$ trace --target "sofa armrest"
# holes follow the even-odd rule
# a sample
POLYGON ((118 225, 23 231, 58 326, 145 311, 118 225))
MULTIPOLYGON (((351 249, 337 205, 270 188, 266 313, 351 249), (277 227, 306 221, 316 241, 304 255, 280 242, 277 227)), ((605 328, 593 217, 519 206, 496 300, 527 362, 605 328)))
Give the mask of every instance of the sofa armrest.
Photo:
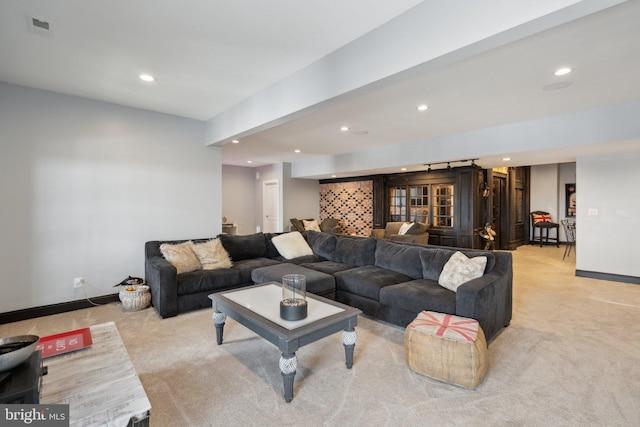
POLYGON ((384 229, 372 229, 371 233, 371 237, 373 237, 376 239, 384 239, 384 235, 385 231, 384 229))
POLYGON ((426 233, 413 234, 409 234, 399 235, 397 234, 389 236, 389 240, 396 242, 420 244, 427 245, 428 241, 429 233, 425 232, 426 233))
POLYGON ((496 257, 496 265, 491 272, 461 285, 457 288, 456 301, 456 314, 460 316, 477 319, 481 326, 488 341, 504 327, 510 323, 512 316, 512 283, 513 279, 512 260, 510 253, 505 253, 500 258, 496 257))
POLYGON ((162 318, 172 317, 178 315, 177 294, 177 269, 164 258, 160 256, 145 257, 145 280, 150 289, 152 305, 160 316, 162 318))

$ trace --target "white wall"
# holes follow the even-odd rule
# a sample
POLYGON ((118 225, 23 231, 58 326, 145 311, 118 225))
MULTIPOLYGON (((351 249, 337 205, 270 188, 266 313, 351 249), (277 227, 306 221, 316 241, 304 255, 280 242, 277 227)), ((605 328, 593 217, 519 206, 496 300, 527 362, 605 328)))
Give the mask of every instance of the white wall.
POLYGON ((112 286, 129 275, 144 276, 144 241, 157 239, 192 238, 216 235, 221 229, 221 157, 219 149, 205 147, 205 123, 198 121, 38 90, 0 83, 0 197, 2 201, 0 224, 0 268, 2 272, 0 312, 5 312, 84 298, 82 291, 73 289, 73 277, 83 277, 87 284, 85 288, 90 297, 115 293, 112 286))
POLYGON ((578 158, 576 167, 577 183, 577 237, 576 241, 577 249, 576 268, 580 270, 629 276, 640 277, 640 265, 637 261, 637 245, 640 240, 640 190, 637 185, 640 181, 640 152, 635 152, 595 158, 578 158), (589 209, 597 209, 597 215, 589 215, 589 209))
MULTIPOLYGON (((551 164, 547 165, 531 166, 530 211, 544 211, 550 213, 554 221, 559 222, 558 216, 559 214, 558 197, 559 179, 559 170, 557 164, 551 164)), ((552 230, 550 236, 555 237, 552 230)), ((529 236, 531 236, 531 225, 530 227, 529 236)), ((536 233, 540 232, 539 228, 536 233)))
POLYGON ((296 218, 300 219, 315 218, 319 223, 320 203, 320 196, 319 181, 312 179, 297 179, 291 177, 291 164, 286 162, 283 166, 284 174, 284 190, 283 210, 284 230, 290 230, 290 218, 296 218))
POLYGON ((255 207, 256 203, 255 188, 257 182, 256 177, 256 171, 254 168, 222 165, 222 214, 227 217, 228 221, 237 225, 239 235, 245 235, 255 233, 256 227, 255 207))
MULTIPOLYGON (((563 163, 559 164, 559 177, 558 200, 559 213, 557 218, 559 223, 566 218, 571 221, 575 221, 576 217, 566 217, 566 184, 576 184, 576 165, 575 161, 570 163, 563 163)), ((562 242, 566 242, 566 238, 562 224, 560 227, 560 239, 562 242)), ((576 197, 579 193, 576 190, 576 197)))

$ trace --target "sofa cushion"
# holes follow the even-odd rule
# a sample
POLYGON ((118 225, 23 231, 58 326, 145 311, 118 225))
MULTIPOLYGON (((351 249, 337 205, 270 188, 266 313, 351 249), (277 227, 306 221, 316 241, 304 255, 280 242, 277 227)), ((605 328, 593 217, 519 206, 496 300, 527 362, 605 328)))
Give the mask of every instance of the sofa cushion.
POLYGON ((375 265, 399 273, 406 275, 413 279, 423 279, 423 270, 420 255, 421 248, 416 246, 412 246, 390 242, 385 240, 380 240, 377 244, 375 255, 375 265))
POLYGON ((272 281, 281 282, 284 275, 289 274, 300 274, 305 276, 306 280, 306 291, 310 293, 322 295, 330 294, 333 295, 335 291, 335 280, 333 276, 297 265, 289 263, 281 263, 281 264, 254 269, 251 274, 253 282, 257 284, 270 282, 272 281))
POLYGON ((378 301, 380 292, 383 287, 412 280, 411 278, 405 275, 373 265, 368 265, 334 273, 337 291, 347 292, 378 301))
POLYGON ((486 266, 487 260, 486 256, 481 256, 469 258, 459 251, 452 255, 445 265, 439 277, 438 284, 450 290, 455 292, 460 285, 476 278, 482 277, 486 266))
POLYGON ((407 230, 406 234, 419 234, 424 233, 428 230, 426 224, 418 222, 414 222, 411 227, 407 230))
POLYGON ((197 270, 201 268, 200 262, 192 249, 193 245, 192 240, 177 244, 173 244, 165 243, 160 246, 160 250, 165 259, 175 267, 177 271, 177 274, 180 274, 197 270))
POLYGON ((334 235, 322 232, 309 231, 305 234, 310 247, 312 248, 314 254, 318 255, 326 259, 333 259, 336 247, 337 239, 334 235))
POLYGON ((280 254, 286 259, 291 259, 308 255, 313 255, 313 252, 311 248, 300 232, 296 231, 293 231, 288 233, 284 233, 273 237, 271 241, 280 254))
POLYGON ((310 254, 312 255, 305 255, 303 256, 290 259, 286 259, 283 257, 276 257, 275 259, 279 261, 298 265, 305 263, 312 263, 322 261, 325 259, 315 254, 310 254))
POLYGON ((345 236, 339 236, 337 239, 336 247, 333 258, 328 259, 345 264, 360 266, 371 265, 375 264, 375 252, 377 239, 371 238, 353 237, 345 236))
POLYGON ((267 256, 266 241, 263 233, 255 233, 255 234, 239 236, 235 235, 229 235, 223 234, 219 235, 220 241, 230 256, 233 262, 242 260, 267 256))
POLYGON ((281 263, 279 261, 268 258, 262 257, 257 257, 259 258, 254 258, 242 260, 234 263, 232 268, 240 273, 241 279, 241 284, 253 284, 251 277, 251 274, 254 269, 266 266, 277 265, 281 263))
POLYGON ((209 292, 211 293, 230 288, 241 284, 241 276, 239 271, 227 268, 213 270, 198 270, 178 275, 177 278, 177 295, 186 295, 204 292, 209 292))
POLYGON ((444 288, 434 281, 426 279, 419 279, 383 287, 380 292, 380 304, 395 308, 400 308, 407 311, 418 313, 423 310, 434 311, 452 314, 456 314, 456 293, 444 288))
POLYGON ((354 268, 357 266, 339 263, 332 261, 319 261, 317 262, 307 262, 299 264, 303 267, 333 275, 334 273, 354 268))
POLYGON ((193 244, 191 248, 199 260, 203 270, 212 270, 222 268, 228 268, 232 266, 232 262, 229 255, 222 245, 219 239, 216 238, 202 243, 193 244))
MULTIPOLYGON (((420 252, 420 256, 423 272, 423 278, 438 281, 441 273, 449 258, 457 251, 445 248, 440 248, 426 247, 420 252)), ((495 264, 495 258, 493 253, 488 251, 468 251, 460 251, 470 258, 480 256, 487 256, 487 263, 484 272, 485 274, 491 272, 495 264)))
POLYGON ((266 256, 269 258, 277 258, 282 256, 280 254, 274 245, 272 241, 273 238, 282 234, 284 233, 263 233, 265 238, 265 242, 267 254, 266 256))

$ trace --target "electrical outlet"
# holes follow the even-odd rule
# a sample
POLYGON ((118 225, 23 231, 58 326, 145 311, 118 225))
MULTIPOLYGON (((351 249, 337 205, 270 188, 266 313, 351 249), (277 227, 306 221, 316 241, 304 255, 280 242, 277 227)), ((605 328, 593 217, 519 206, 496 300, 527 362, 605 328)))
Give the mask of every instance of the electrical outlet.
POLYGON ((74 280, 74 288, 81 288, 84 284, 84 279, 81 277, 76 277, 74 280))

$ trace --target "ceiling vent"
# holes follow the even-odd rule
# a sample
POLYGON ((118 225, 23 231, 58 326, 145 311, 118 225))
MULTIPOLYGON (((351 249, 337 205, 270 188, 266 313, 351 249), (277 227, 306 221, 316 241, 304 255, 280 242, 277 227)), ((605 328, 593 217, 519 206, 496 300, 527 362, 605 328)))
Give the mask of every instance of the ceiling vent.
POLYGON ((50 21, 39 17, 27 16, 28 31, 31 33, 41 35, 49 38, 53 37, 53 30, 52 25, 50 21))

